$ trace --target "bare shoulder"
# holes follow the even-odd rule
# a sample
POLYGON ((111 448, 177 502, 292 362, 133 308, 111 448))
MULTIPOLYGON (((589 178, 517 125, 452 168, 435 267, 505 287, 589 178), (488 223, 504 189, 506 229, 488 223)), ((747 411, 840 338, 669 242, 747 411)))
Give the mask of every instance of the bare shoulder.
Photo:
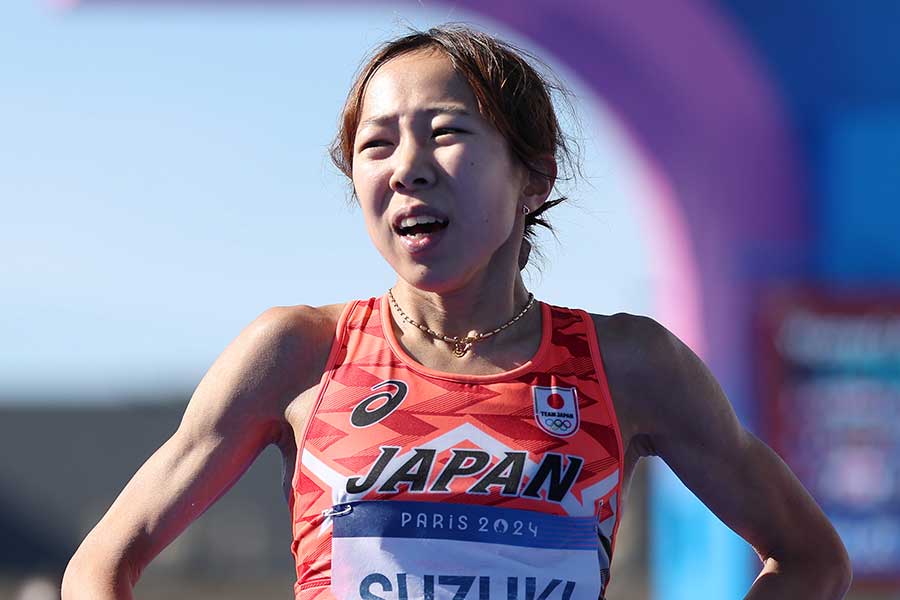
POLYGON ((345 304, 334 304, 317 307, 305 305, 278 306, 267 309, 246 328, 251 338, 260 350, 276 351, 289 359, 306 359, 315 358, 323 352, 327 355, 328 348, 322 348, 323 344, 330 347, 330 341, 334 334, 336 325, 345 304))
POLYGON ((303 305, 273 307, 260 314, 226 348, 201 381, 185 414, 184 424, 194 421, 238 426, 252 420, 260 427, 264 422, 271 442, 277 442, 284 432, 286 410, 295 397, 317 382, 327 359, 343 304, 316 307, 303 305))
POLYGON ((625 313, 618 313, 613 315, 605 315, 591 314, 595 326, 607 369, 618 373, 640 375, 648 366, 648 362, 657 362, 666 359, 662 356, 670 349, 674 338, 661 324, 649 317, 625 313))
POLYGON ((339 318, 345 303, 320 306, 299 305, 271 307, 258 316, 249 326, 261 334, 274 334, 279 342, 291 340, 301 342, 305 340, 315 339, 323 334, 333 333, 333 328, 339 318))
POLYGON ((301 305, 272 307, 264 312, 247 327, 251 362, 257 374, 270 374, 270 384, 283 391, 275 408, 282 415, 283 410, 295 395, 315 385, 318 381, 324 368, 334 339, 337 323, 345 304, 317 306, 301 305))
POLYGON ((682 342, 664 326, 652 318, 626 313, 611 315, 591 315, 596 329, 604 365, 623 433, 636 442, 641 455, 656 454, 652 436, 662 433, 661 429, 673 425, 679 420, 689 418, 691 407, 677 397, 687 390, 695 389, 699 386, 716 386, 715 381, 700 359, 682 342))
POLYGON ((346 303, 317 306, 301 305, 270 308, 257 319, 263 337, 272 336, 272 345, 276 353, 279 376, 274 378, 274 382, 282 381, 282 387, 274 404, 281 423, 279 446, 289 455, 296 447, 296 429, 301 429, 307 417, 335 338, 337 325, 346 303))

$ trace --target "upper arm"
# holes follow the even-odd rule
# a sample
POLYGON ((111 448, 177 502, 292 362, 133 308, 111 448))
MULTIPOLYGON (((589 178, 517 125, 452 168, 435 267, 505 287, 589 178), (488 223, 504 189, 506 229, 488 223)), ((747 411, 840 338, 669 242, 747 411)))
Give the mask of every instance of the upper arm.
POLYGON ((315 379, 316 357, 325 341, 309 312, 313 309, 270 309, 250 325, 229 345, 205 375, 192 396, 177 431, 139 469, 98 524, 87 537, 72 562, 91 563, 86 568, 125 569, 131 586, 146 565, 235 482, 268 444, 277 443, 286 429, 283 417, 286 404, 315 379))
POLYGON ((650 451, 662 458, 687 487, 722 521, 752 545, 762 560, 791 561, 802 559, 846 563, 846 551, 828 519, 789 468, 774 451, 742 426, 724 393, 706 366, 689 348, 655 321, 641 318, 636 339, 645 349, 641 376, 634 379, 639 387, 636 391, 649 409, 643 424, 650 451))

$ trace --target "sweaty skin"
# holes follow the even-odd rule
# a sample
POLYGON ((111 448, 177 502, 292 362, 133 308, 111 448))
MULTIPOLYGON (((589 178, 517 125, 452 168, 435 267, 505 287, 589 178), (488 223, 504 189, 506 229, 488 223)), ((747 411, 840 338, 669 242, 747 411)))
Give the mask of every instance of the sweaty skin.
MULTIPOLYGON (((527 173, 511 160, 497 131, 479 114, 473 94, 445 57, 432 53, 417 53, 388 60, 370 80, 354 152, 353 180, 367 228, 375 246, 399 275, 393 293, 410 318, 452 335, 488 330, 519 312, 528 297, 517 266, 524 224, 521 206, 536 210, 549 196, 553 182, 527 173), (403 240, 394 227, 396 217, 412 207, 438 213, 450 223, 420 250, 403 240)), ((129 599, 143 568, 232 485, 270 443, 280 447, 288 475, 294 472, 298 441, 311 410, 342 306, 271 308, 250 324, 223 352, 197 387, 176 432, 137 472, 71 559, 63 581, 63 600, 129 599)), ((746 598, 753 600, 793 598, 842 599, 850 580, 849 561, 842 543, 815 502, 776 454, 741 426, 723 392, 702 362, 666 329, 651 319, 620 314, 593 317, 625 449, 623 491, 627 486, 639 457, 657 454, 714 513, 756 549, 764 567, 746 598)), ((394 316, 395 335, 409 355, 432 370, 483 375, 509 370, 529 360, 540 342, 540 312, 531 310, 511 328, 478 344, 462 359, 453 357, 447 346, 394 316)), ((543 172, 555 173, 555 161, 547 156, 543 172)))

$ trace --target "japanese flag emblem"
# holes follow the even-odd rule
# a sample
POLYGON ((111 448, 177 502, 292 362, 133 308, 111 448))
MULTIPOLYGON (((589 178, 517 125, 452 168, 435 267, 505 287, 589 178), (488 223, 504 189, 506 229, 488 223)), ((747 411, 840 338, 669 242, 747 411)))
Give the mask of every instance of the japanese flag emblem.
POLYGON ((580 420, 576 388, 532 386, 534 405, 534 418, 540 428, 551 435, 564 438, 574 435, 579 430, 580 420))

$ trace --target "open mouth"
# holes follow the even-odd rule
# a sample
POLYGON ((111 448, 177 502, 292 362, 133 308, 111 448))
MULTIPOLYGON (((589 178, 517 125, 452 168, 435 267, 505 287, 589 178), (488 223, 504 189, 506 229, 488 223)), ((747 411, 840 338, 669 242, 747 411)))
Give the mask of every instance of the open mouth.
POLYGON ((395 229, 398 234, 404 237, 419 237, 437 232, 444 229, 448 226, 449 221, 429 216, 421 216, 417 217, 412 217, 404 218, 395 229))
POLYGON ((442 238, 450 220, 444 217, 431 214, 408 215, 394 222, 394 231, 398 234, 401 244, 412 254, 419 254, 427 251, 437 246, 442 238))

